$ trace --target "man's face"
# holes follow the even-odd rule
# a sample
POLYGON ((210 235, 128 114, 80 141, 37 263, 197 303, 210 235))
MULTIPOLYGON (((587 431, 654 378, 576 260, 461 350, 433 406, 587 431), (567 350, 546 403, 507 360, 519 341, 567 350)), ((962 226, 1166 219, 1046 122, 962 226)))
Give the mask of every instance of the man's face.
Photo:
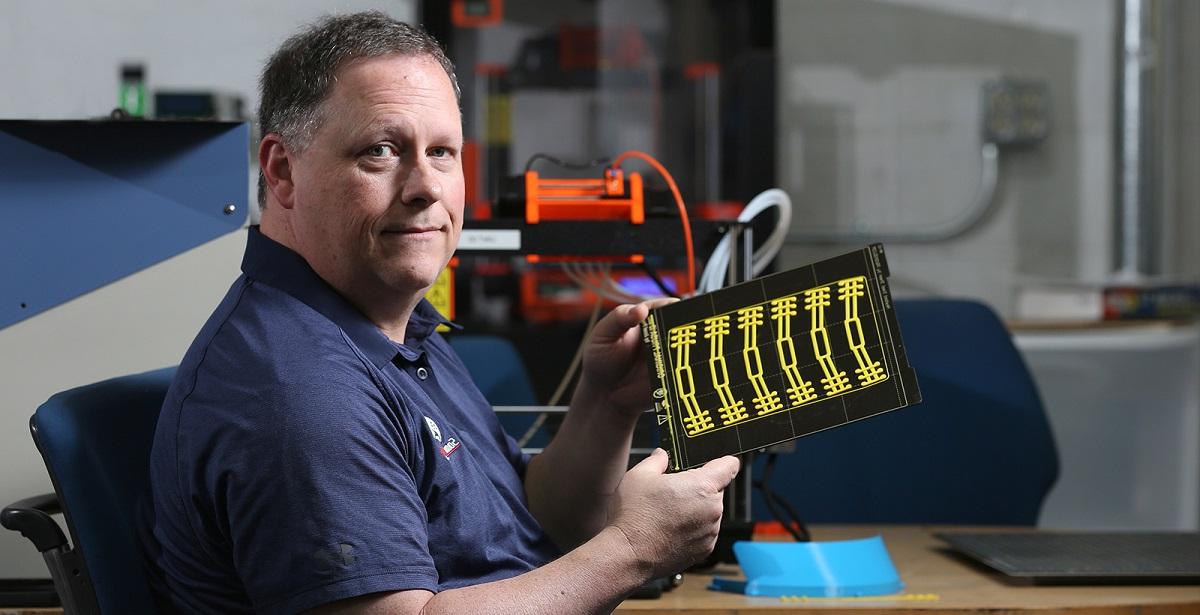
POLYGON ((447 263, 457 245, 462 226, 464 183, 460 159, 463 142, 460 116, 451 83, 441 66, 431 58, 394 55, 355 61, 341 68, 323 108, 324 121, 306 149, 292 159, 292 179, 295 189, 291 223, 297 250, 322 278, 365 310, 388 309, 397 302, 410 302, 420 297, 447 263))

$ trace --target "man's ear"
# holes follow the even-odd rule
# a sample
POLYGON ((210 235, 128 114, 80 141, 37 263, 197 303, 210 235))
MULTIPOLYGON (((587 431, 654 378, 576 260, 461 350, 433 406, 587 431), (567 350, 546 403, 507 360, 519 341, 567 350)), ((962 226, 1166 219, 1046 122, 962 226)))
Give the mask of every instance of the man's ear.
POLYGON ((263 174, 269 194, 273 199, 267 197, 286 209, 292 209, 295 188, 292 178, 292 168, 293 156, 278 133, 270 133, 261 139, 258 155, 260 168, 263 174))

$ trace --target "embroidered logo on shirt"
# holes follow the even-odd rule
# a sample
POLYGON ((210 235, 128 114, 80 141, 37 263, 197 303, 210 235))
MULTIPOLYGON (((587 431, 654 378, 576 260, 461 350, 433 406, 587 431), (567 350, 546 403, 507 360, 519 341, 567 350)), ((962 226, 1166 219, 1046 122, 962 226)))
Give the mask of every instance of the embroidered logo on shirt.
POLYGON ((425 415, 424 419, 429 430, 433 438, 440 443, 442 439, 441 433, 439 428, 435 421, 434 421, 429 417, 425 415))
POLYGON ((456 438, 450 437, 441 448, 442 456, 448 459, 454 452, 458 450, 461 444, 456 438))
POLYGON ((354 553, 354 546, 346 543, 341 543, 329 548, 325 548, 319 549, 313 553, 313 557, 320 565, 319 570, 322 572, 329 572, 337 568, 351 568, 357 561, 357 557, 354 553))
POLYGON ((439 449, 443 457, 449 459, 452 454, 461 447, 461 443, 456 437, 448 437, 444 443, 442 434, 440 428, 434 420, 425 415, 424 419, 431 436, 440 444, 439 449))

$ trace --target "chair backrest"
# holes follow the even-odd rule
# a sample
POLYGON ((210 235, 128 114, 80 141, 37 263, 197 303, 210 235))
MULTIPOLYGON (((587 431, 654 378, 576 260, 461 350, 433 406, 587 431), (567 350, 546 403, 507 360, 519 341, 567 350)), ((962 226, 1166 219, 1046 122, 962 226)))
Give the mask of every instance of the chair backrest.
POLYGON ((70 530, 75 549, 82 553, 101 613, 152 613, 156 610, 140 552, 137 526, 139 505, 149 490, 149 456, 159 412, 174 373, 174 367, 134 375, 124 376, 58 393, 41 405, 30 420, 34 436, 50 474, 70 530))
MULTIPOLYGON (((901 300, 894 303, 910 364, 916 369, 923 403, 796 440, 796 453, 779 455, 771 484, 797 508, 804 522, 847 523, 922 523, 1035 525, 1041 505, 1058 474, 1058 457, 1047 418, 1034 383, 1005 326, 991 309, 977 302, 957 300, 901 300)), ((769 515, 760 497, 753 503, 754 516, 762 520, 769 515)))
POLYGON ((502 337, 490 335, 456 334, 447 339, 466 366, 476 385, 493 406, 536 405, 537 401, 531 381, 520 355, 512 343, 502 337))

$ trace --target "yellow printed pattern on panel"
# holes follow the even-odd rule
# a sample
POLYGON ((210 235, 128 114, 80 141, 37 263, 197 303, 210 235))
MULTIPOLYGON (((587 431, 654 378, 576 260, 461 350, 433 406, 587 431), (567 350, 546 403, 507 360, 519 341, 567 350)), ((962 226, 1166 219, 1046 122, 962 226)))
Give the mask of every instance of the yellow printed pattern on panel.
POLYGON ((724 315, 704 320, 705 328, 704 337, 709 340, 710 346, 709 366, 713 384, 722 405, 718 411, 721 418, 727 425, 741 421, 749 417, 745 409, 743 402, 735 398, 729 384, 728 368, 724 356, 724 338, 729 335, 729 315, 724 315))
POLYGON ((826 286, 805 291, 805 309, 810 312, 811 320, 810 336, 814 354, 824 374, 821 382, 828 395, 835 395, 849 390, 851 386, 845 372, 839 370, 832 356, 832 351, 825 320, 826 308, 830 307, 830 289, 826 286))
POLYGON ((784 373, 788 381, 789 385, 786 391, 789 399, 794 407, 816 399, 817 395, 812 384, 803 378, 798 369, 798 361, 791 335, 791 318, 797 315, 797 300, 794 295, 771 301, 772 318, 776 325, 777 332, 776 347, 784 373))
POLYGON ((692 371, 689 363, 691 347, 696 344, 696 327, 694 324, 672 329, 669 334, 668 347, 675 351, 675 362, 674 377, 677 394, 684 412, 683 423, 688 434, 698 434, 713 428, 714 424, 708 412, 701 409, 696 398, 696 389, 692 371))
POLYGON ((872 302, 864 275, 843 280, 669 329, 668 337, 675 391, 685 434, 690 437, 737 425, 886 381, 889 376, 881 357, 871 357, 867 346, 883 348, 879 324, 875 322, 869 339, 863 325, 862 313, 871 314, 872 302), (725 342, 731 334, 731 320, 736 319, 736 328, 742 332, 741 354, 747 380, 754 392, 748 400, 738 399, 731 382, 725 342), (691 350, 701 341, 696 338, 700 332, 707 347, 708 374, 712 391, 702 395, 697 387, 697 378, 704 379, 703 372, 694 373, 691 364, 691 350), (830 336, 839 334, 835 324, 832 333, 827 323, 827 312, 832 309, 834 288, 842 311, 842 332, 851 352, 835 356, 830 336), (811 353, 797 351, 792 322, 801 316, 801 307, 807 313, 808 335, 811 353), (763 353, 773 348, 782 374, 764 374, 763 353), (802 374, 801 367, 814 371, 818 366, 821 373, 810 372, 819 382, 819 387, 802 374), (771 381, 786 385, 781 392, 772 388, 771 381), (759 340, 774 335, 760 350, 759 340), (855 380, 850 379, 845 370, 852 367, 855 380), (839 361, 848 362, 845 369, 839 366, 839 361), (753 415, 746 408, 752 405, 753 415))
POLYGON ((859 367, 855 371, 861 385, 866 386, 884 380, 886 376, 879 361, 871 361, 865 347, 865 340, 858 309, 858 298, 865 296, 864 278, 852 278, 838 282, 839 298, 844 304, 847 317, 844 323, 847 338, 850 343, 852 351, 859 367))
POLYGON ((783 409, 778 393, 770 390, 763 374, 763 368, 759 351, 757 347, 757 337, 758 329, 763 325, 763 307, 759 305, 743 309, 738 311, 738 327, 744 331, 744 344, 742 353, 747 375, 755 391, 755 397, 751 400, 759 416, 783 409))

